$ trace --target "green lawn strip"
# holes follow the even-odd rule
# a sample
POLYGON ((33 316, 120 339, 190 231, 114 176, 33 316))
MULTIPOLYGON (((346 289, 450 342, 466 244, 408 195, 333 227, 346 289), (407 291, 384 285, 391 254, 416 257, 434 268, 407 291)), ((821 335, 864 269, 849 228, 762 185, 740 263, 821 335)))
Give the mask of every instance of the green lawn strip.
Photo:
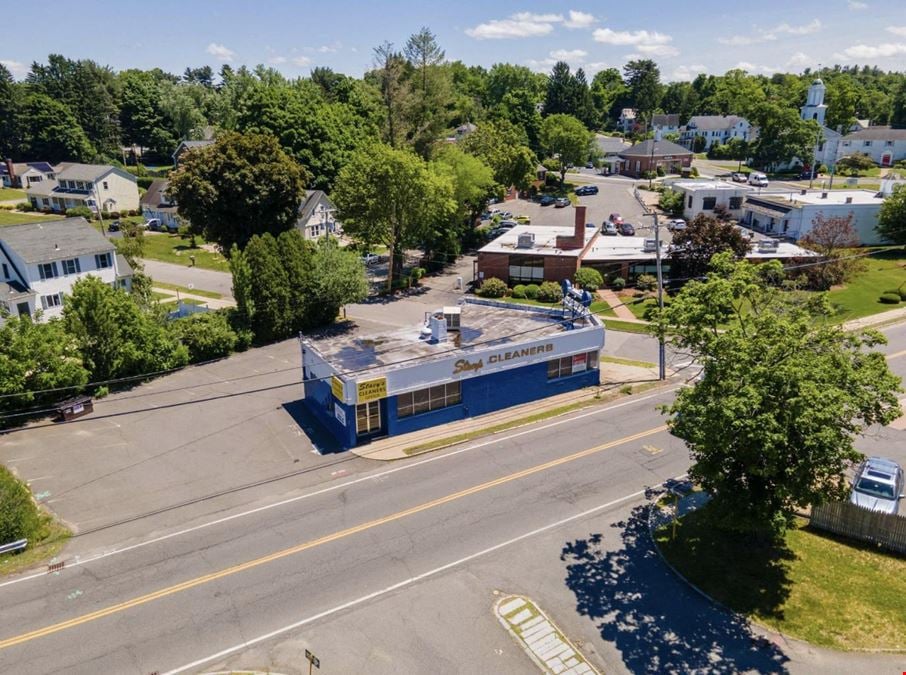
POLYGON ((656 533, 656 540, 664 555, 687 579, 717 600, 738 612, 773 629, 817 645, 843 650, 906 649, 906 559, 813 531, 801 520, 785 536, 786 549, 754 546, 751 540, 721 533, 707 523, 705 510, 698 510, 687 515, 678 522, 676 539, 671 541, 671 525, 665 526, 656 533))
POLYGON ((584 408, 612 401, 623 395, 642 392, 658 384, 656 381, 622 388, 618 391, 609 391, 601 395, 571 403, 566 405, 532 414, 488 427, 434 440, 404 449, 403 453, 409 456, 416 455, 474 439, 558 416, 584 408))
POLYGON ((186 266, 191 266, 190 256, 195 256, 195 267, 217 271, 230 272, 229 263, 220 253, 216 253, 200 248, 205 242, 197 237, 198 248, 190 248, 190 242, 176 235, 162 234, 148 234, 144 237, 143 248, 143 257, 150 259, 186 266))
POLYGON ((611 356, 600 356, 599 360, 602 362, 614 363, 615 364, 631 366, 643 368, 654 368, 657 364, 649 362, 622 358, 611 356))
POLYGON ((21 224, 54 220, 59 220, 64 216, 40 214, 24 213, 13 211, 0 210, 0 226, 14 225, 21 224))
POLYGON ((650 334, 650 328, 648 323, 638 323, 616 319, 608 319, 610 318, 604 320, 604 322, 606 329, 621 332, 626 332, 640 334, 650 334))
POLYGON ((187 287, 155 280, 152 283, 152 287, 168 290, 177 291, 188 294, 214 299, 222 299, 222 295, 216 292, 194 288, 190 289, 187 287))
POLYGON ((24 201, 27 199, 26 192, 20 189, 10 188, 0 188, 0 201, 8 201, 17 200, 24 201))
POLYGON ((865 258, 867 270, 856 277, 842 289, 830 291, 829 296, 830 301, 837 308, 838 314, 833 318, 837 322, 843 322, 886 311, 902 306, 881 303, 878 298, 886 291, 896 289, 906 283, 906 250, 899 248, 887 250, 865 258))
POLYGON ((71 534, 69 530, 59 522, 52 520, 48 526, 47 535, 40 541, 34 543, 30 541, 26 550, 20 553, 13 553, 0 556, 0 576, 16 574, 53 558, 60 552, 71 534))

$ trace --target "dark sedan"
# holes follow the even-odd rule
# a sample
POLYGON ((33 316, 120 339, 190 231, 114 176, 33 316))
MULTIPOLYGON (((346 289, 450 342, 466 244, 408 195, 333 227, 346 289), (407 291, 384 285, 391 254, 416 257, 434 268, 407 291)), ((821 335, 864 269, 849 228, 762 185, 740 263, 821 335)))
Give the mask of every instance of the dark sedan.
POLYGON ((543 195, 539 200, 539 204, 543 207, 552 205, 556 202, 555 198, 549 195, 543 195))
POLYGON ((633 226, 629 223, 624 222, 619 225, 618 228, 621 235, 626 236, 635 236, 635 230, 633 226))
POLYGON ((576 195, 581 196, 594 195, 598 194, 599 190, 598 186, 592 185, 584 185, 577 187, 574 191, 576 195))

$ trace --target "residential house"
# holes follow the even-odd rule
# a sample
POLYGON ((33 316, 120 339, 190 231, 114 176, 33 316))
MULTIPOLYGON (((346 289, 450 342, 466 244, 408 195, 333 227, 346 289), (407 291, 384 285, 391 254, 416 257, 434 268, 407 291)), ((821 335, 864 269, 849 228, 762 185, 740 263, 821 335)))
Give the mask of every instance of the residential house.
POLYGON ((165 179, 155 179, 150 185, 140 201, 142 215, 146 220, 157 219, 169 230, 174 230, 179 227, 179 223, 176 203, 168 196, 168 186, 169 182, 165 179))
POLYGON ((636 128, 637 122, 637 110, 630 108, 624 108, 621 112, 617 126, 624 134, 633 132, 636 128))
POLYGON ((66 163, 56 166, 55 178, 30 184, 26 190, 27 198, 36 209, 49 209, 56 212, 65 212, 68 208, 87 207, 93 211, 118 212, 139 210, 139 194, 135 177, 124 170, 110 165, 98 165, 71 163, 66 163))
POLYGON ((174 169, 178 167, 180 157, 186 152, 191 150, 208 146, 214 143, 214 139, 209 139, 205 140, 182 140, 172 155, 174 164, 174 169))
POLYGON ((680 129, 679 118, 679 114, 654 114, 651 120, 651 127, 653 131, 658 132, 662 135, 670 133, 679 133, 680 129))
POLYGON ((630 147, 631 144, 619 137, 596 134, 595 141, 599 152, 601 156, 602 170, 609 174, 618 173, 621 161, 619 154, 630 147))
POLYGON ((740 221, 757 231, 798 241, 811 231, 818 217, 852 217, 851 222, 861 245, 875 245, 885 243, 876 230, 880 209, 884 199, 872 191, 858 190, 802 190, 797 193, 789 194, 754 194, 747 197, 743 206, 743 216, 740 221))
POLYGON ((83 218, 68 218, 54 221, 38 222, 26 222, 0 228, 0 315, 37 317, 39 311, 42 320, 61 315, 65 299, 76 281, 93 274, 112 286, 131 289, 132 270, 124 258, 116 253, 114 245, 83 218))
POLYGON ((36 184, 46 180, 53 180, 55 176, 55 169, 51 164, 44 162, 13 163, 8 157, 0 166, 0 183, 3 187, 27 189, 32 183, 36 184))
POLYGON ((690 180, 688 181, 677 181, 671 184, 672 189, 683 194, 683 217, 690 220, 701 214, 714 215, 714 211, 721 207, 727 211, 731 218, 739 220, 744 216, 743 208, 745 197, 753 192, 753 188, 746 185, 724 181, 706 180, 698 181, 690 180))
POLYGON ((896 129, 884 126, 872 126, 843 136, 839 143, 837 159, 859 152, 868 155, 874 162, 883 167, 888 167, 898 161, 906 159, 906 129, 896 129))
POLYGON ((746 119, 735 115, 707 115, 692 117, 680 133, 680 143, 688 149, 697 149, 695 138, 703 138, 702 151, 707 151, 712 145, 725 143, 734 138, 739 138, 746 141, 754 140, 754 129, 746 119))
POLYGON ((342 224, 337 222, 334 216, 336 208, 324 191, 320 190, 307 190, 299 209, 296 225, 306 240, 315 240, 326 235, 332 235, 337 236, 342 233, 342 224))
POLYGON ((627 176, 640 177, 649 171, 655 171, 659 168, 663 169, 665 173, 681 173, 683 168, 691 167, 693 157, 693 153, 686 148, 670 141, 649 139, 622 151, 619 155, 621 162, 620 173, 627 176))

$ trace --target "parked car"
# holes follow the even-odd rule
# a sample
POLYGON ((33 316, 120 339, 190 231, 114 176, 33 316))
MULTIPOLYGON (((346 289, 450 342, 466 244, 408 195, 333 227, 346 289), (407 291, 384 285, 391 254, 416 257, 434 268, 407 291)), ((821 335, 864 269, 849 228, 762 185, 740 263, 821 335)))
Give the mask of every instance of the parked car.
POLYGON ((895 462, 886 458, 870 457, 861 464, 856 474, 849 502, 873 511, 894 514, 898 513, 900 500, 904 499, 904 470, 895 462))
POLYGON ((611 213, 608 218, 608 222, 612 223, 617 226, 623 222, 623 218, 621 217, 619 213, 611 213))
POLYGON ((673 232, 685 230, 687 226, 686 220, 676 218, 667 221, 666 226, 669 231, 673 232))
POLYGON ((813 172, 809 170, 804 170, 797 176, 796 180, 812 180, 817 177, 817 171, 813 172))
POLYGON ((586 223, 586 228, 597 228, 597 225, 594 223, 586 223))
POLYGON ((543 207, 553 205, 557 199, 549 195, 543 195, 539 200, 539 204, 543 207))
POLYGON ((563 208, 571 205, 571 203, 569 199, 565 197, 561 197, 556 200, 554 204, 555 208, 563 208))
POLYGON ((602 226, 602 234, 606 236, 617 236, 618 232, 617 225, 610 221, 605 221, 602 226))
POLYGON ((531 224, 531 220, 529 216, 524 215, 520 215, 515 217, 516 222, 520 224, 531 224))
POLYGON ((742 172, 733 172, 731 175, 731 180, 734 182, 738 182, 743 183, 747 182, 748 178, 747 174, 742 172))
POLYGON ((490 220, 491 216, 491 214, 489 211, 485 211, 480 214, 480 220, 484 221, 486 220, 490 220))
POLYGON ((502 220, 497 224, 497 229, 511 229, 520 223, 514 220, 505 219, 507 220, 502 220))
POLYGON ((586 163, 585 168, 588 169, 594 169, 594 163, 591 161, 590 161, 586 163))
POLYGON ((618 229, 620 234, 624 236, 635 236, 635 230, 632 224, 624 222, 619 225, 618 229))
POLYGON ((380 256, 371 252, 367 252, 362 255, 361 259, 363 263, 367 266, 371 266, 380 262, 380 256))
POLYGON ((154 231, 159 231, 161 228, 161 221, 155 218, 154 219, 150 219, 145 222, 142 227, 149 230, 154 231))
POLYGON ((584 185, 577 187, 574 191, 577 196, 581 196, 594 195, 598 194, 599 190, 598 186, 592 185, 584 185))
POLYGON ((121 230, 121 222, 118 220, 114 220, 108 224, 107 228, 108 232, 117 232, 121 230))
POLYGON ((749 185, 760 187, 767 187, 769 183, 767 177, 764 173, 754 172, 750 173, 747 180, 749 185))

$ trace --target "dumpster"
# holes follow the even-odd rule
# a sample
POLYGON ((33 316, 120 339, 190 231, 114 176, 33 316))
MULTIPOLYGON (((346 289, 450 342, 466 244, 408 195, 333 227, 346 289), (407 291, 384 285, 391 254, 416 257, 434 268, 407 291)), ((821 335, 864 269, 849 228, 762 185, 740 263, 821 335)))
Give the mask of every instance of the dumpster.
POLYGON ((56 407, 60 421, 70 421, 89 413, 93 412, 93 402, 90 396, 84 395, 70 399, 59 404, 56 407))

